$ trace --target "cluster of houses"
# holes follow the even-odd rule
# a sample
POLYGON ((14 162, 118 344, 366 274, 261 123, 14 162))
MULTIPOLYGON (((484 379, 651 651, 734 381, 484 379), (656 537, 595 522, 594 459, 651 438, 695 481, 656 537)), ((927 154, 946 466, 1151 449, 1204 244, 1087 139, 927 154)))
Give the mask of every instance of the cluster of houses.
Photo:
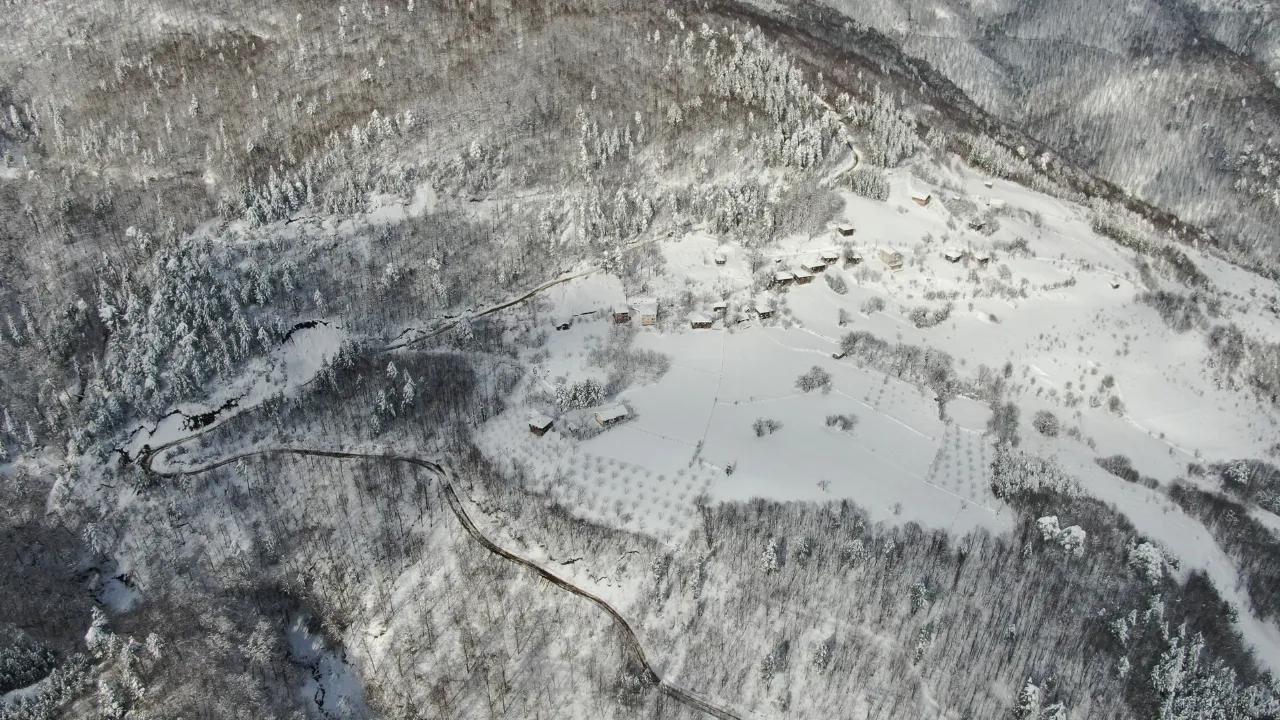
POLYGON ((980 250, 971 252, 953 248, 945 251, 943 255, 944 259, 954 264, 958 263, 967 258, 971 258, 979 268, 986 268, 990 264, 991 256, 989 252, 980 250))
MULTIPOLYGON (((603 428, 609 428, 626 420, 630 415, 630 410, 621 403, 601 408, 593 413, 593 418, 598 425, 603 428)), ((535 411, 529 415, 528 426, 531 433, 536 436, 543 436, 554 427, 555 419, 543 413, 535 411)))

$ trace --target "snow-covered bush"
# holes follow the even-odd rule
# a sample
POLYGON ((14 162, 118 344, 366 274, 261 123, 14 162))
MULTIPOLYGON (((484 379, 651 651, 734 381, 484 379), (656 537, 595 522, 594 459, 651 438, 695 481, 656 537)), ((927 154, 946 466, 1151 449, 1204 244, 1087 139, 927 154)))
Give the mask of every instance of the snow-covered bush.
POLYGON ((858 417, 851 413, 849 414, 831 414, 826 416, 825 423, 827 427, 836 427, 845 432, 852 432, 856 427, 858 423, 858 417))
POLYGON ((1032 426, 1043 435, 1050 437, 1058 437, 1060 430, 1060 424, 1058 418, 1051 412, 1047 410, 1040 410, 1035 415, 1032 421, 1032 426))
POLYGON ((754 432, 757 437, 762 437, 774 433, 782 427, 782 423, 773 419, 757 418, 754 422, 752 426, 754 432))
POLYGON ((1081 490, 1078 482, 1064 473, 1053 460, 1039 457, 1022 452, 1005 445, 998 445, 992 465, 992 492, 997 498, 1007 499, 1023 493, 1047 491, 1059 493, 1072 497, 1080 496, 1081 490))
POLYGON ((823 274, 824 280, 831 289, 838 294, 843 295, 847 293, 848 288, 843 276, 835 272, 827 272, 823 274))
POLYGON ((1154 584, 1164 577, 1167 561, 1163 552, 1156 546, 1148 542, 1144 542, 1134 546, 1129 553, 1129 565, 1142 577, 1150 583, 1154 584))
POLYGON ((564 410, 582 409, 599 405, 604 399, 603 387, 598 381, 589 378, 572 385, 560 385, 556 392, 556 401, 560 408, 564 410))
POLYGON ((1046 516, 1037 520, 1037 526, 1044 542, 1058 545, 1069 554, 1076 557, 1083 556, 1087 533, 1078 525, 1060 528, 1057 516, 1046 516))
POLYGON ((821 389, 824 395, 828 393, 832 390, 832 377, 829 372, 819 366, 814 365, 809 371, 799 376, 796 382, 796 387, 803 392, 809 392, 821 389))
POLYGON ((872 297, 863 303, 860 309, 863 314, 870 315, 876 312, 880 312, 884 310, 886 306, 885 301, 879 297, 872 297))

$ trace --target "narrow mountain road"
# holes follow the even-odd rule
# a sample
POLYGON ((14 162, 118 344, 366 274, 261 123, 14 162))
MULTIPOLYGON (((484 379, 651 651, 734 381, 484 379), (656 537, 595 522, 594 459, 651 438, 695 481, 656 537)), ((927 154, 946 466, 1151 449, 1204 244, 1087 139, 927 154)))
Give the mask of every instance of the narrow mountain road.
POLYGON ((388 454, 363 453, 297 448, 266 449, 239 454, 194 469, 157 470, 153 464, 158 454, 192 438, 184 438, 143 454, 139 459, 140 466, 146 473, 163 478, 174 478, 208 472, 252 457, 289 455, 345 459, 359 459, 406 463, 427 470, 439 482, 442 492, 450 509, 466 533, 489 552, 535 572, 555 586, 572 594, 590 601, 607 613, 621 628, 626 642, 657 687, 672 700, 720 720, 742 720, 740 716, 727 709, 717 706, 667 681, 653 668, 635 631, 625 618, 608 602, 549 571, 534 561, 504 548, 492 541, 476 526, 454 489, 446 469, 437 463, 417 457, 388 454))

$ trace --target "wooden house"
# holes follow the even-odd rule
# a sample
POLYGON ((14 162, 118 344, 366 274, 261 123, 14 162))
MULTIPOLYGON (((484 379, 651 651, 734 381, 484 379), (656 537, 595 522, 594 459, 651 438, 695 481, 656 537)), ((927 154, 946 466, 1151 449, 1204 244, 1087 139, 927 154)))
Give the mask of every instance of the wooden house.
POLYGON ((761 303, 757 303, 754 308, 756 313, 760 319, 767 319, 772 317, 774 310, 763 302, 761 303))
POLYGON ((727 311, 728 303, 725 301, 719 301, 712 305, 713 312, 719 315, 724 315, 727 311))
POLYGON ((711 329, 713 325, 713 319, 703 314, 692 314, 689 319, 692 329, 711 329))
POLYGON ((904 264, 902 253, 894 248, 888 247, 881 247, 878 251, 879 258, 886 264, 891 271, 898 271, 902 269, 904 264))
POLYGON ((599 425, 606 428, 617 424, 629 417, 629 411, 624 405, 616 405, 604 408, 594 413, 594 418, 599 425))
POLYGON ((837 231, 841 237, 851 237, 855 232, 854 226, 847 224, 841 224, 837 226, 837 231))
POLYGON ((529 428, 531 433, 537 436, 543 436, 552 426, 554 422, 552 418, 540 413, 534 413, 529 420, 529 428))
POLYGON ((806 259, 801 264, 802 268, 812 274, 819 273, 825 271, 827 264, 824 260, 818 258, 806 259))
POLYGON ((799 285, 809 284, 813 279, 813 273, 802 267, 794 272, 794 282, 799 285))
POLYGON ((861 264, 863 260, 862 254, 856 250, 850 250, 845 259, 846 266, 855 266, 861 264))
POLYGON ((779 271, 774 276, 774 284, 778 286, 787 286, 792 284, 797 280, 794 274, 788 271, 779 271))
POLYGON ((721 266, 726 265, 727 261, 727 255, 723 252, 716 252, 714 256, 714 261, 717 266, 721 266))
POLYGON ((629 322, 631 316, 630 309, 626 304, 617 304, 612 309, 612 315, 613 321, 617 324, 624 324, 629 322))
POLYGON ((821 253, 820 258, 827 267, 835 264, 840 260, 840 253, 836 250, 829 250, 821 253))
POLYGON ((959 263, 964 257, 964 252, 959 250, 952 249, 944 252, 944 258, 951 263, 959 263))
POLYGON ((912 201, 922 207, 929 205, 931 201, 931 194, 913 193, 911 196, 912 201))
POLYGON ((990 254, 984 251, 981 251, 974 254, 973 257, 979 268, 985 268, 989 265, 991 258, 990 254))

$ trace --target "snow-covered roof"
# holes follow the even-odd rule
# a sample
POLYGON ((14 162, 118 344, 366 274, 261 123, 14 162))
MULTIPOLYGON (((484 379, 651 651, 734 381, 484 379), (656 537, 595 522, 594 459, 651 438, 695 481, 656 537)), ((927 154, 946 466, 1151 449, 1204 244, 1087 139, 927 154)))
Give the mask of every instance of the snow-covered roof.
POLYGON ((624 303, 620 303, 613 306, 612 311, 615 314, 629 314, 630 310, 628 306, 624 303))
POLYGON ((714 254, 714 258, 718 261, 723 261, 727 259, 726 253, 722 251, 718 251, 714 254))
POLYGON ((598 419, 603 422, 607 422, 619 420, 627 417, 629 413, 626 407, 622 405, 615 405, 598 410, 595 414, 598 419))
POLYGON ((892 255, 901 255, 901 252, 897 249, 893 247, 889 246, 880 246, 878 249, 879 252, 892 255))
POLYGON ((656 315, 658 308, 658 300, 651 298, 639 298, 631 301, 632 306, 639 315, 656 315))
POLYGON ((725 301, 719 301, 714 303, 712 307, 715 310, 727 309, 728 303, 725 301))
POLYGON ((794 276, 797 278, 811 278, 813 274, 806 269, 802 268, 794 271, 794 276))
POLYGON ((948 259, 958 259, 962 257, 964 253, 960 250, 952 249, 948 250, 944 253, 944 257, 948 259))
POLYGON ((980 261, 989 260, 990 258, 990 253, 986 251, 978 251, 973 254, 975 259, 980 261))
POLYGON ((788 271, 780 271, 776 273, 775 278, 776 280, 781 281, 792 280, 795 276, 792 272, 788 271))
POLYGON ((821 253, 821 258, 824 260, 834 260, 839 259, 840 255, 839 251, 835 250, 828 250, 821 253))
POLYGON ((553 418, 541 413, 532 413, 529 418, 529 426, 540 430, 545 430, 553 424, 553 418))
POLYGON ((801 263, 802 267, 808 269, 825 268, 826 263, 820 259, 813 258, 807 259, 801 263))
POLYGON ((774 311, 770 308, 768 304, 764 302, 757 302, 754 307, 757 313, 770 313, 774 311))
POLYGON ((915 192, 911 196, 913 200, 927 200, 931 198, 931 194, 915 192))
POLYGON ((849 253, 848 257, 852 259, 862 259, 862 254, 857 250, 853 250, 849 253))

